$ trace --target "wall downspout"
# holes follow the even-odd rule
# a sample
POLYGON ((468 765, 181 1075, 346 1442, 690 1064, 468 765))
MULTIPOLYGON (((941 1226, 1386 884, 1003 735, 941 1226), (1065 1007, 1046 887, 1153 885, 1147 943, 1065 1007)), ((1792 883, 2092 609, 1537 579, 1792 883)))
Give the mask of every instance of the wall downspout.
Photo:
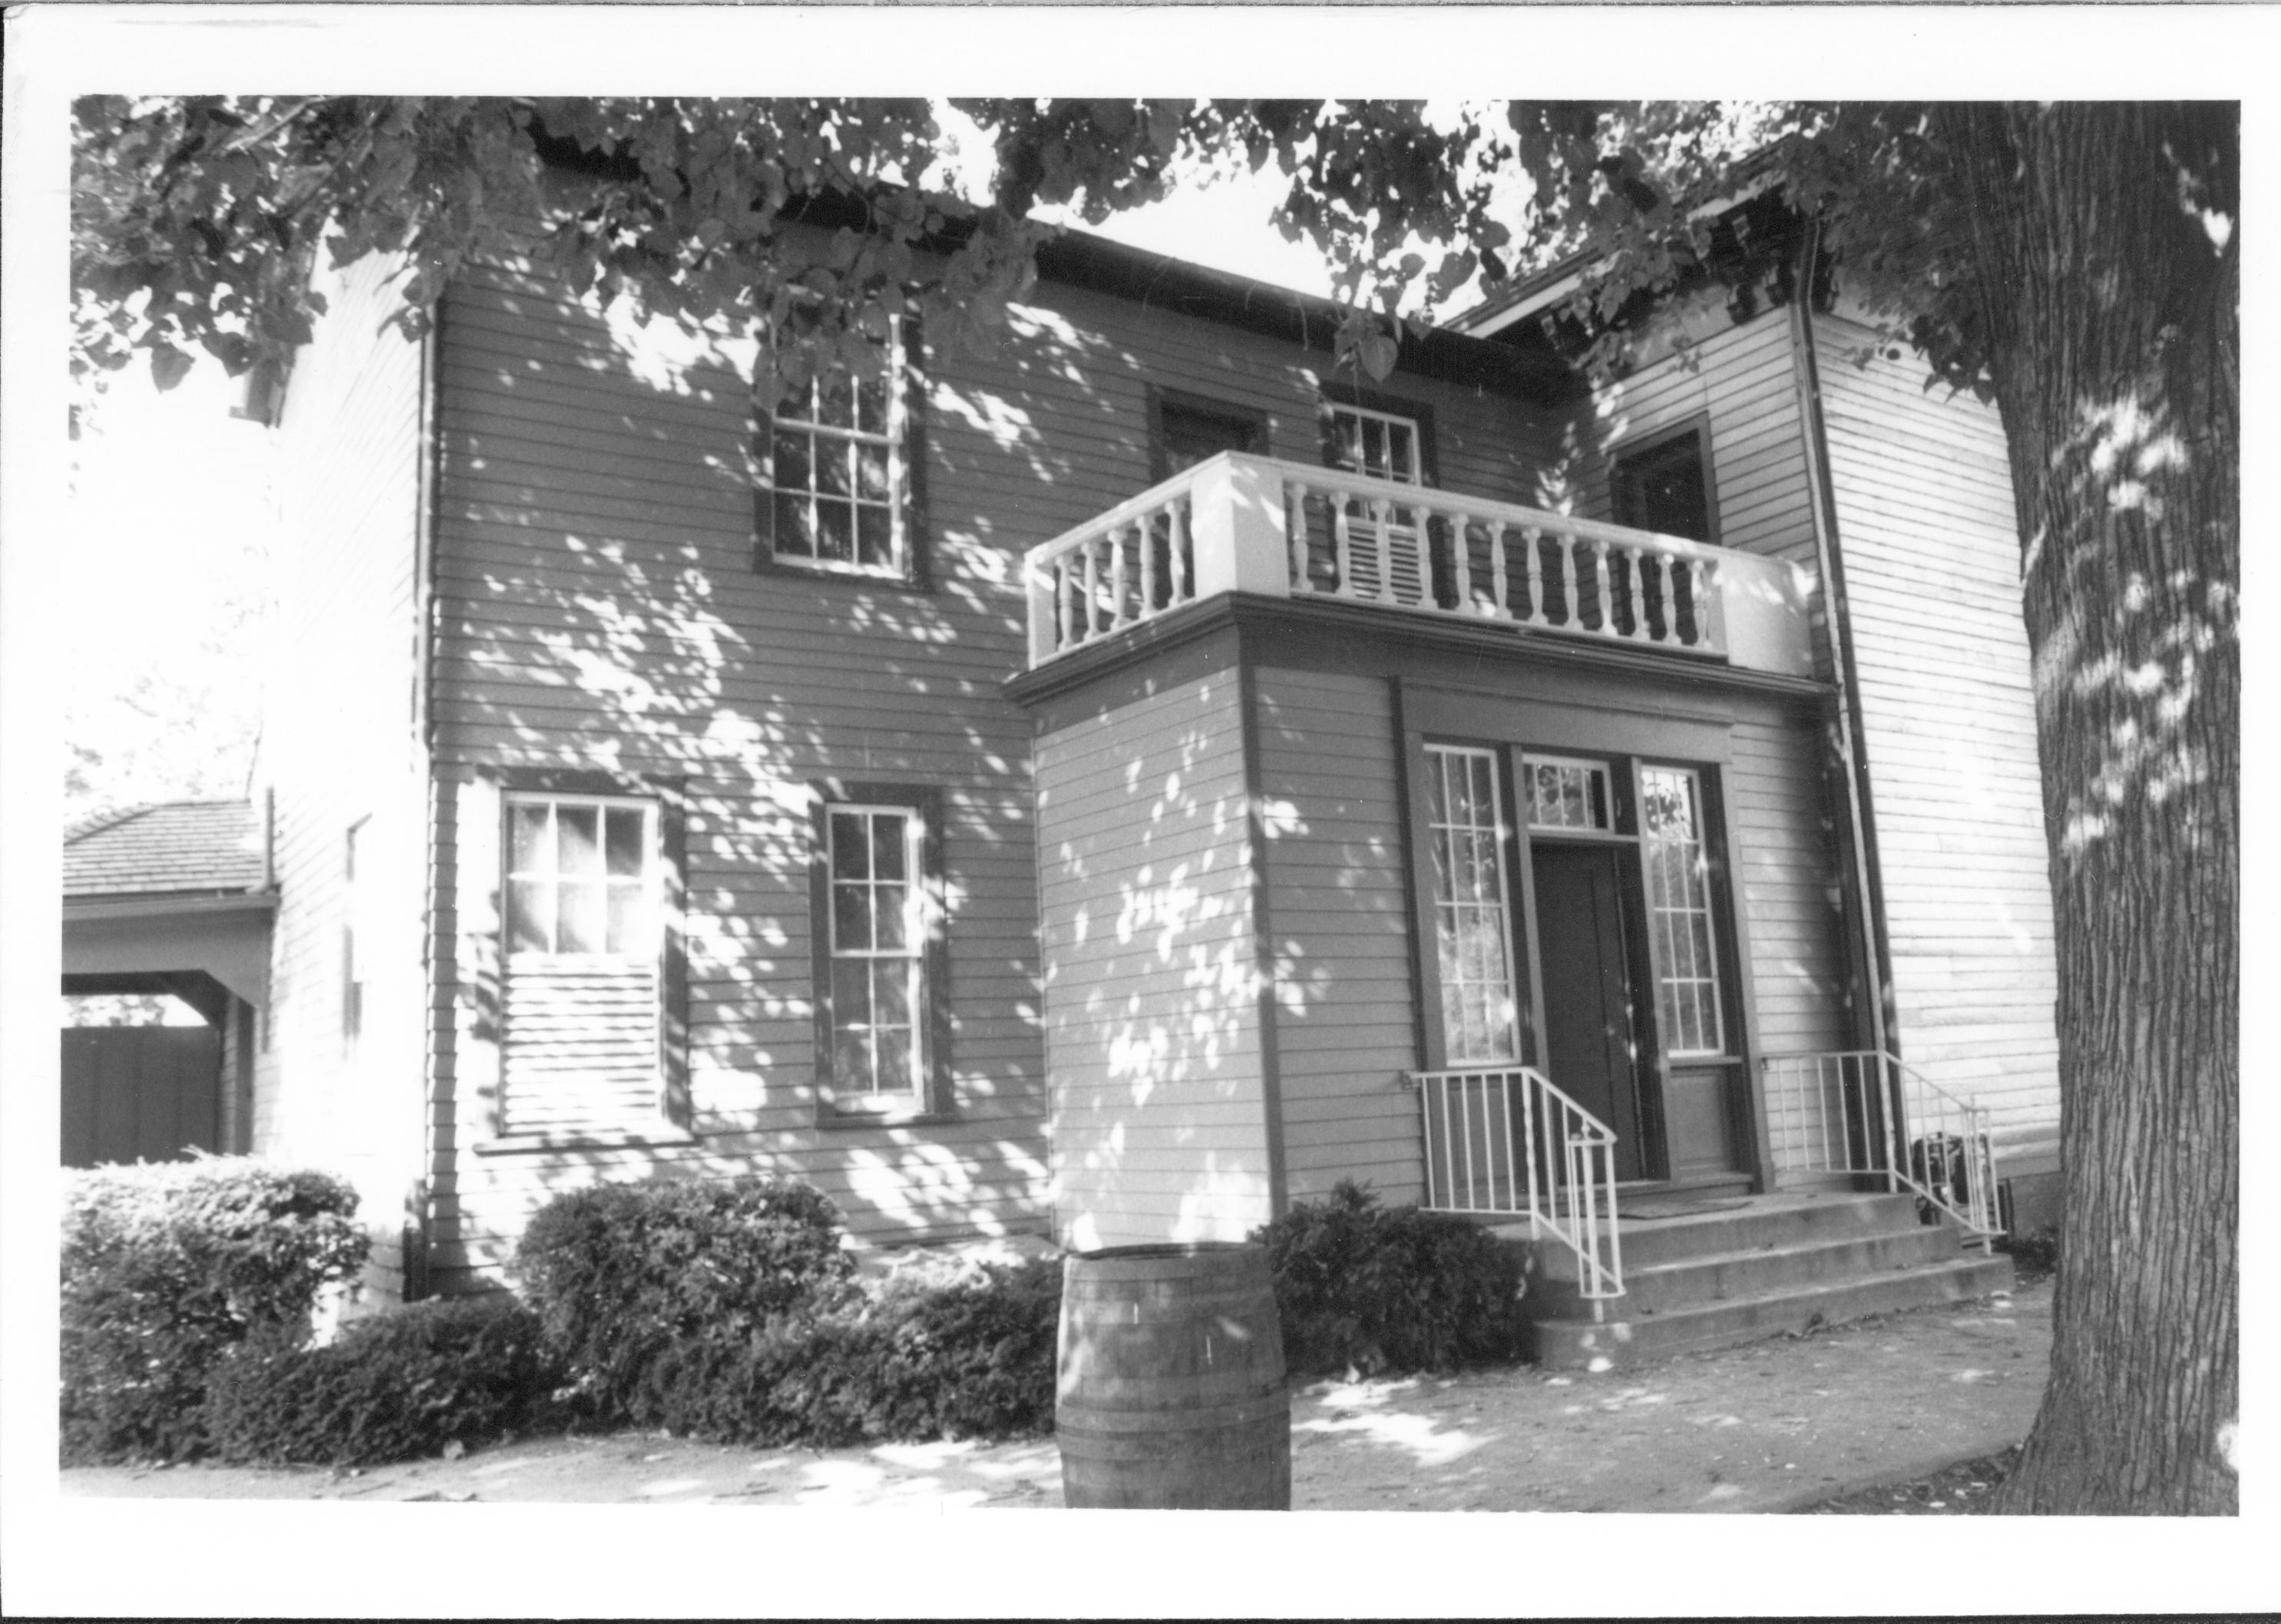
POLYGON ((1886 1006, 1889 976, 1884 922, 1872 869, 1862 731, 1821 402, 1811 307, 1820 250, 1820 225, 1809 224, 1790 305, 1793 369, 1810 489, 1810 505, 1823 592, 1824 623, 1838 714, 1836 735, 1850 841, 1852 878, 1860 937, 1858 946, 1866 976, 1871 1046, 1880 1053, 1891 1053, 1886 1006))
POLYGON ((440 302, 420 343, 414 580, 413 667, 410 701, 411 747, 416 767, 422 858, 421 908, 420 915, 421 1010, 418 1172, 406 1193, 404 1264, 406 1301, 418 1301, 429 1295, 428 1261, 432 1217, 430 1194, 437 1157, 436 1124, 439 1058, 434 1032, 435 900, 438 859, 432 700, 436 606, 434 557, 441 437, 437 428, 440 302))

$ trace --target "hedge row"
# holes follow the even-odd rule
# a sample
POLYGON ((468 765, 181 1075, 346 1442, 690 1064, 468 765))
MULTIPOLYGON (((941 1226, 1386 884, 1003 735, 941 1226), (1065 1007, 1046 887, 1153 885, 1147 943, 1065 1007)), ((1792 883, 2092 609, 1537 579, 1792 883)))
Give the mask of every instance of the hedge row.
MULTIPOLYGON (((760 1178, 598 1187, 556 1197, 529 1225, 513 1270, 521 1291, 415 1305, 352 1322, 329 1347, 306 1346, 311 1310, 323 1285, 352 1277, 365 1256, 351 1190, 326 1176, 221 1162, 100 1171, 74 1182, 64 1252, 66 1454, 73 1461, 217 1452, 228 1460, 342 1465, 408 1458, 569 1419, 652 1427, 723 1442, 828 1447, 862 1442, 1040 1435, 1052 1427, 1062 1264, 1055 1258, 1009 1265, 931 1266, 859 1282, 832 1203, 810 1187, 760 1178)), ((1514 1255, 1464 1219, 1385 1207, 1350 1182, 1257 1232, 1272 1263, 1288 1365, 1295 1374, 1427 1368, 1514 1357, 1523 1343, 1514 1255)))

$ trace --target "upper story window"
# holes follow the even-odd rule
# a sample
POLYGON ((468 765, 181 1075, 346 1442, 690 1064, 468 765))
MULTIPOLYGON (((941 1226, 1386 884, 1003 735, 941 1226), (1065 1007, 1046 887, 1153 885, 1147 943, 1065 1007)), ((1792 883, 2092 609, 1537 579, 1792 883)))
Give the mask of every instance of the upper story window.
POLYGON ((897 320, 864 368, 835 367, 786 398, 762 420, 758 458, 762 486, 759 504, 762 555, 777 564, 831 573, 901 578, 912 576, 913 536, 909 500, 910 445, 901 323, 897 320))
POLYGON ((1152 422, 1152 474, 1159 482, 1225 451, 1264 455, 1267 448, 1267 425, 1264 414, 1240 406, 1171 391, 1151 390, 1149 403, 1152 422))
POLYGON ((1420 425, 1418 418, 1354 405, 1334 403, 1330 409, 1333 464, 1352 472, 1403 483, 1425 483, 1420 425))
POLYGON ((1707 420, 1698 418, 1616 450, 1611 464, 1612 506, 1615 522, 1633 528, 1713 544, 1717 543, 1717 518, 1712 482, 1707 420))

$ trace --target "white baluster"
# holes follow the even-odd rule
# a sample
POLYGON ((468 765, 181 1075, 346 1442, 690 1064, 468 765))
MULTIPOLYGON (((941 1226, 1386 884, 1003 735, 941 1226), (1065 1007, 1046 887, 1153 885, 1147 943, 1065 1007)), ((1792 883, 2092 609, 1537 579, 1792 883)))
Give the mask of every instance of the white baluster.
POLYGON ((1128 527, 1117 526, 1111 530, 1109 539, 1110 549, 1110 630, 1116 630, 1128 623, 1127 594, 1129 548, 1127 543, 1128 527))
POLYGON ((1069 555, 1064 553, 1053 560, 1055 605, 1059 633, 1056 648, 1068 648, 1073 642, 1073 617, 1071 601, 1071 575, 1069 566, 1069 555))
POLYGON ((1694 635, 1690 646, 1719 647, 1717 615, 1719 565, 1713 560, 1701 559, 1690 562, 1689 578, 1694 635))
POLYGON ((1542 531, 1533 525, 1524 530, 1526 584, 1529 600, 1526 617, 1530 623, 1540 626, 1547 623, 1543 578, 1543 564, 1541 549, 1542 531))
POLYGON ((1578 577, 1577 549, 1579 539, 1572 531, 1561 535, 1562 587, 1566 629, 1573 631, 1580 630, 1581 607, 1578 577))
POLYGON ((1604 540, 1593 543, 1594 567, 1598 622, 1597 630, 1604 635, 1615 636, 1610 590, 1610 579, 1607 557, 1609 545, 1604 540))
POLYGON ((1497 616, 1507 619, 1513 618, 1509 600, 1509 587, 1504 537, 1505 525, 1502 519, 1488 522, 1488 531, 1492 573, 1492 594, 1497 616))
POLYGON ((1455 607, 1461 613, 1472 613, 1473 609, 1470 569, 1469 544, 1466 516, 1462 510, 1452 510, 1448 516, 1448 527, 1453 555, 1456 599, 1455 607))
POLYGON ((1100 561, 1098 537, 1086 542, 1084 548, 1085 568, 1083 592, 1086 636, 1088 640, 1098 633, 1100 561))
POLYGON ((1333 508, 1335 561, 1337 576, 1336 594, 1349 598, 1353 598, 1351 525, 1349 507, 1349 499, 1343 493, 1334 493, 1332 498, 1333 508))
POLYGON ((1391 601, 1393 597, 1391 561, 1392 553, 1390 533, 1392 505, 1386 498, 1373 498, 1370 504, 1373 533, 1372 539, 1376 562, 1376 580, 1375 597, 1381 601, 1391 601))
MULTIPOLYGON (((1156 513, 1144 517, 1140 524, 1140 614, 1144 619, 1156 613, 1156 513)), ((1169 532, 1172 514, 1177 511, 1176 503, 1168 503, 1160 512, 1166 519, 1169 532)))
POLYGON ((1291 583, 1294 592, 1307 592, 1314 590, 1309 573, 1310 546, 1306 504, 1309 490, 1305 483, 1294 481, 1287 485, 1287 521, 1291 561, 1291 583))
POLYGON ((1172 578, 1169 595, 1172 602, 1191 601, 1195 595, 1195 568, 1192 545, 1189 535, 1189 498, 1184 494, 1172 504, 1168 568, 1172 578))

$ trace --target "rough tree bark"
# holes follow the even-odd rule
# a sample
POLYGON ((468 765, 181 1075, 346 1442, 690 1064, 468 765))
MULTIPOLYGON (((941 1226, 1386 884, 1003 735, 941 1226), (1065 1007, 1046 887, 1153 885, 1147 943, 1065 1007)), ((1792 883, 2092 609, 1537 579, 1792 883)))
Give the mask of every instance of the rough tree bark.
POLYGON ((2238 1510, 2231 1437, 2238 1410, 2238 110, 2231 104, 1983 105, 1946 109, 1943 131, 1972 200, 1972 257, 2017 494, 2057 934, 2064 1195, 2051 1382, 2001 1511, 2048 1513, 2231 1513, 2238 1510))

